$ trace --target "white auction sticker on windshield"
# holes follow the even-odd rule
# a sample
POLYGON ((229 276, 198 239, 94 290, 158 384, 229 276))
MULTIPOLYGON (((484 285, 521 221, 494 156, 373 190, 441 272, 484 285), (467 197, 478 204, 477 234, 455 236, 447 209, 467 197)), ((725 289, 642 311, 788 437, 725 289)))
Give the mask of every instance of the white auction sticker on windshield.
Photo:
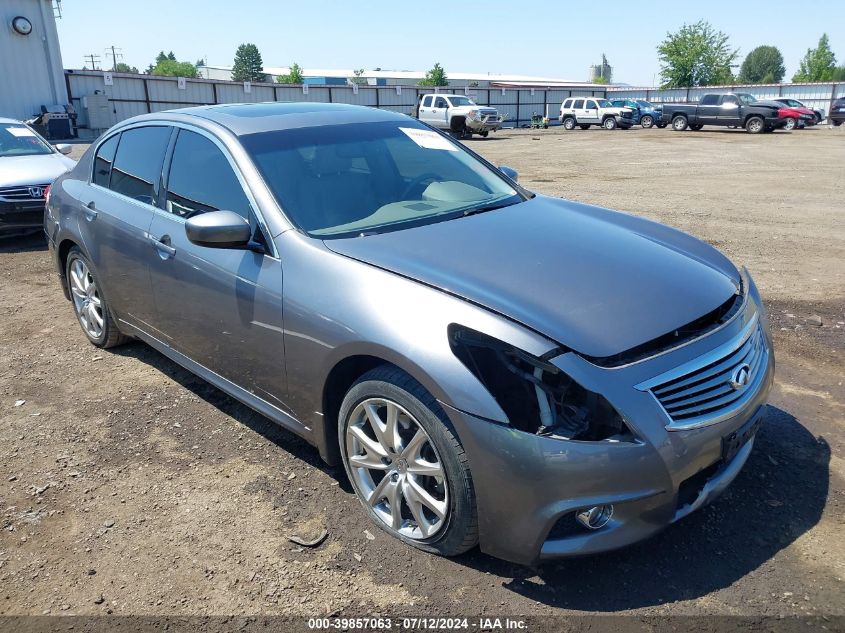
POLYGON ((399 129, 404 133, 419 146, 423 148, 452 151, 457 151, 457 148, 446 139, 436 132, 430 130, 426 130, 411 128, 400 127, 399 129))
POLYGON ((6 129, 13 135, 17 137, 33 137, 35 136, 34 132, 27 128, 23 127, 10 127, 6 129))

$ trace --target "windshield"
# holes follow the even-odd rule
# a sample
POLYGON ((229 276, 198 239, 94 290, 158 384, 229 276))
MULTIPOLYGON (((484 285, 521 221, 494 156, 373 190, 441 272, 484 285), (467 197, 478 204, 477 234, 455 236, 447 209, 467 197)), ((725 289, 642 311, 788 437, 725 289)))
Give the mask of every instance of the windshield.
POLYGON ((453 107, 466 106, 471 106, 476 105, 470 98, 463 96, 450 96, 449 99, 453 107))
POLYGON ((0 123, 0 157, 22 156, 35 155, 51 154, 53 149, 44 141, 31 129, 21 124, 7 123, 0 123))
POLYGON ((390 231, 517 203, 524 199, 507 181, 471 155, 459 144, 412 120, 318 126, 265 132, 242 136, 241 141, 285 212, 295 224, 314 237, 341 237, 390 231))
POLYGON ((738 93, 737 96, 742 104, 749 105, 755 103, 757 100, 753 95, 745 93, 738 93))
POLYGON ((609 100, 603 99, 599 99, 595 100, 597 101, 599 107, 604 108, 613 107, 613 105, 609 100))

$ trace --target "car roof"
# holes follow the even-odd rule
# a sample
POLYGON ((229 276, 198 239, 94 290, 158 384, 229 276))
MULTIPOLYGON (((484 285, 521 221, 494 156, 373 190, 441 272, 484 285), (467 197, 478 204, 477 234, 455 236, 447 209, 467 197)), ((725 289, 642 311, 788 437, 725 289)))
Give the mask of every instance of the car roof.
POLYGON ((185 117, 195 117, 219 124, 238 136, 270 131, 352 123, 363 123, 389 121, 401 122, 410 119, 406 115, 364 106, 307 102, 268 102, 258 103, 223 104, 176 109, 135 117, 124 122, 161 121, 185 121, 185 117))

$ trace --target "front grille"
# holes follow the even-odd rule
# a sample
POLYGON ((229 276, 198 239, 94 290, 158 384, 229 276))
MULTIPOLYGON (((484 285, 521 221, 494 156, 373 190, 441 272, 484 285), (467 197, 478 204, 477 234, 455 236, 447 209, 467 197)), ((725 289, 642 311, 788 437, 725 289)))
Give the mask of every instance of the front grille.
POLYGON ((632 118, 633 114, 633 112, 631 111, 623 111, 621 114, 622 118, 626 118, 628 119, 632 118))
POLYGON ((0 200, 11 202, 19 202, 37 200, 44 200, 44 192, 48 185, 46 184, 5 187, 0 188, 0 200))
POLYGON ((755 394, 768 364, 768 353, 765 336, 756 315, 738 337, 702 358, 660 376, 637 387, 653 394, 671 419, 670 428, 685 429, 717 422, 731 415, 755 394))

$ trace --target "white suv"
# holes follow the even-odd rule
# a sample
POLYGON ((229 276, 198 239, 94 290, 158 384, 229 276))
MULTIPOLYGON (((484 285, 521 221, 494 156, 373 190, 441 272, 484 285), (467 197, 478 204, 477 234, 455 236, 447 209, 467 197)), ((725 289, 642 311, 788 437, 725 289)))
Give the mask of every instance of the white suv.
POLYGON ((559 120, 565 129, 571 130, 578 126, 586 130, 592 125, 598 125, 610 130, 618 127, 627 129, 633 126, 633 109, 625 107, 614 107, 607 99, 591 97, 571 97, 563 101, 561 105, 559 120))

